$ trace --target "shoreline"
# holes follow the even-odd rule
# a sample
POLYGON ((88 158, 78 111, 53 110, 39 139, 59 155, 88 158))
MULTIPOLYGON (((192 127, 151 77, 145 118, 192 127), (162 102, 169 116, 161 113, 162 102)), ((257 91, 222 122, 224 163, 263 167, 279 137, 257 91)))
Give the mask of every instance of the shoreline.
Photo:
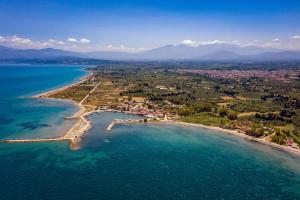
MULTIPOLYGON (((48 91, 44 92, 31 96, 31 98, 46 98, 50 99, 52 98, 49 98, 49 96, 67 89, 73 86, 75 86, 79 84, 84 82, 85 81, 94 74, 92 73, 94 72, 89 72, 88 74, 82 77, 77 81, 73 83, 68 84, 64 86, 56 88, 57 89, 52 89, 48 91)), ((63 100, 67 100, 69 99, 61 99, 63 100)), ((52 99, 57 99, 58 98, 54 98, 52 99)), ((72 101, 74 100, 69 100, 71 101, 72 101)))
POLYGON ((72 148, 73 149, 77 150, 78 148, 77 144, 78 145, 81 141, 82 137, 92 126, 90 122, 84 117, 91 114, 95 111, 88 111, 88 109, 80 102, 79 104, 78 102, 71 99, 52 98, 48 96, 50 96, 57 93, 65 90, 69 88, 77 85, 82 83, 87 80, 91 77, 93 76, 93 72, 88 72, 90 73, 82 77, 76 82, 62 87, 35 95, 31 98, 55 99, 58 99, 72 102, 79 110, 65 119, 76 119, 78 120, 74 124, 63 136, 55 138, 50 138, 53 139, 57 139, 63 141, 69 140, 72 148))
POLYGON ((296 154, 294 155, 300 156, 300 149, 296 149, 286 146, 281 145, 271 142, 265 140, 261 138, 256 138, 245 134, 237 130, 224 129, 224 128, 212 126, 208 126, 200 124, 197 124, 179 121, 174 121, 168 120, 170 121, 160 121, 158 122, 174 125, 188 126, 199 127, 204 129, 208 129, 214 131, 216 131, 229 134, 231 135, 240 137, 248 140, 249 141, 255 142, 269 146, 277 149, 282 150, 286 152, 296 154))
POLYGON ((66 118, 66 120, 71 119, 77 119, 77 123, 76 121, 73 126, 65 132, 62 136, 49 138, 24 139, 11 139, 3 140, 0 142, 9 143, 25 143, 46 142, 53 142, 68 141, 70 144, 71 149, 75 150, 79 150, 79 146, 78 146, 81 141, 82 137, 87 131, 89 129, 92 127, 90 121, 89 121, 84 117, 91 114, 95 111, 88 111, 85 106, 71 99, 54 98, 50 97, 49 96, 67 89, 73 86, 75 86, 87 80, 92 76, 93 76, 93 72, 90 72, 90 73, 82 77, 76 82, 48 91, 40 93, 36 95, 29 97, 32 98, 43 99, 47 99, 51 100, 52 99, 72 102, 75 107, 79 108, 79 110, 77 111, 69 117, 66 118))
MULTIPOLYGON (((160 123, 172 125, 186 126, 195 127, 199 127, 203 129, 206 129, 218 132, 220 132, 246 139, 247 140, 251 142, 254 142, 262 144, 271 147, 278 149, 276 150, 281 150, 288 153, 292 153, 295 155, 300 156, 300 149, 295 149, 291 147, 281 145, 271 142, 268 141, 262 138, 257 138, 247 135, 241 131, 237 130, 224 129, 224 128, 213 126, 209 126, 201 124, 190 123, 181 121, 167 120, 149 120, 146 122, 138 120, 125 120, 121 122, 116 122, 112 121, 108 126, 106 130, 111 131, 115 124, 120 124, 120 125, 124 124, 141 123, 152 123, 150 124, 160 123)), ((125 112, 121 112, 126 114, 128 114, 125 112)), ((107 111, 105 112, 109 112, 111 111, 107 111)))
MULTIPOLYGON (((31 98, 52 99, 67 101, 72 102, 79 110, 71 116, 65 119, 77 119, 73 126, 63 135, 59 137, 48 138, 24 139, 19 139, 5 140, 1 142, 10 143, 17 143, 34 142, 69 141, 71 145, 74 149, 78 149, 77 145, 80 143, 82 138, 92 126, 90 121, 86 119, 86 116, 90 115, 96 112, 96 110, 89 111, 84 104, 82 105, 83 101, 95 90, 100 83, 96 84, 89 94, 85 97, 83 99, 80 103, 70 99, 53 98, 49 96, 67 89, 73 86, 75 86, 87 80, 93 76, 93 72, 88 72, 90 73, 82 77, 76 82, 48 91, 32 96, 31 98)), ((244 138, 250 141, 270 146, 277 149, 300 156, 300 149, 295 149, 291 147, 287 146, 280 145, 266 140, 262 138, 257 138, 247 135, 241 131, 235 130, 225 129, 220 127, 201 125, 203 124, 197 124, 180 121, 166 120, 160 120, 156 121, 149 121, 146 123, 156 123, 156 122, 169 124, 174 125, 189 126, 198 127, 215 131, 217 131, 244 138)), ((130 122, 120 123, 121 124, 125 124, 130 122)), ((129 113, 124 112, 122 112, 127 114, 129 113)))

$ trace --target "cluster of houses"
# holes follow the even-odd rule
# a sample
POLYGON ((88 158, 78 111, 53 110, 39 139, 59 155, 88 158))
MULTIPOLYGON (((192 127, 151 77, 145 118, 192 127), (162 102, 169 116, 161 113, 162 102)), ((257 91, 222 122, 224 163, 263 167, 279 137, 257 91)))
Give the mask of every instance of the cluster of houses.
POLYGON ((205 75, 211 77, 217 78, 232 79, 236 79, 253 77, 264 78, 283 81, 287 81, 290 79, 298 79, 298 78, 300 74, 300 70, 287 69, 285 70, 233 70, 215 70, 195 69, 179 69, 178 68, 177 73, 185 74, 188 73, 205 75))
POLYGON ((166 119, 167 119, 167 113, 163 110, 154 108, 157 107, 150 101, 143 98, 139 98, 139 99, 128 101, 124 103, 122 103, 112 109, 110 106, 103 106, 98 110, 102 111, 106 111, 123 112, 130 114, 134 114, 143 116, 147 118, 166 119))

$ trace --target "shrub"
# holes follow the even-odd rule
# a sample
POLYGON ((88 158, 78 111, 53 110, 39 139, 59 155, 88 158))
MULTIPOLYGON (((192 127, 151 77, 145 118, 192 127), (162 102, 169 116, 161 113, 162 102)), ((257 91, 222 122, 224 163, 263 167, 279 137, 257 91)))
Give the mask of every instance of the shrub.
POLYGON ((223 107, 219 109, 219 114, 221 117, 225 117, 226 116, 228 111, 227 110, 227 109, 223 107))
POLYGON ((236 120, 238 117, 236 112, 234 111, 229 111, 227 114, 228 119, 232 120, 236 120))
POLYGON ((281 134, 278 135, 276 134, 271 137, 271 141, 278 144, 282 144, 281 145, 285 143, 286 136, 281 134))

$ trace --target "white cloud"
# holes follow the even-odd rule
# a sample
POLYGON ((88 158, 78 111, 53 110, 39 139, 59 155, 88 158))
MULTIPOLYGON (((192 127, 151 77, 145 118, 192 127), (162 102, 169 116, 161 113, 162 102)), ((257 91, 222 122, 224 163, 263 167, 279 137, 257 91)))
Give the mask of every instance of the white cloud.
POLYGON ((270 41, 259 44, 257 45, 259 46, 269 48, 280 48, 282 45, 279 38, 274 38, 276 39, 273 39, 270 41))
POLYGON ((24 49, 29 48, 39 49, 40 48, 62 48, 66 47, 66 43, 62 41, 58 40, 51 39, 44 41, 34 41, 28 38, 19 37, 19 36, 14 35, 12 36, 1 36, 0 41, 0 43, 6 46, 10 46, 11 47, 24 49))
POLYGON ((282 46, 281 43, 277 42, 268 42, 264 43, 257 46, 268 48, 280 48, 282 46))
POLYGON ((213 41, 209 41, 199 42, 200 45, 205 45, 218 44, 222 44, 226 43, 226 42, 218 40, 211 40, 213 41))
POLYGON ((76 43, 77 41, 77 39, 75 38, 68 38, 67 41, 72 43, 76 43))
MULTIPOLYGON (((80 52, 99 51, 131 52, 129 53, 144 51, 148 49, 136 47, 130 47, 122 44, 120 45, 116 44, 104 45, 93 43, 87 38, 76 39, 71 37, 64 41, 59 40, 51 38, 46 40, 33 40, 30 38, 23 37, 15 35, 10 36, 6 36, 0 35, 0 45, 3 45, 15 48, 27 49, 31 48, 35 49, 48 48, 54 48, 80 52)), ((201 45, 224 44, 231 44, 238 45, 243 47, 248 46, 271 47, 276 48, 293 50, 294 49, 300 49, 300 43, 291 40, 291 38, 296 39, 300 39, 300 35, 295 35, 292 37, 280 38, 276 38, 263 41, 264 40, 236 40, 232 39, 227 41, 218 40, 198 41, 193 40, 189 39, 184 40, 179 44, 182 44, 196 47, 201 45)))
POLYGON ((86 44, 90 43, 90 40, 83 38, 79 40, 81 41, 80 42, 84 44, 86 44))
POLYGON ((226 43, 226 42, 219 40, 203 41, 195 41, 188 39, 184 40, 180 43, 182 44, 191 46, 195 46, 196 48, 196 46, 205 45, 220 44, 222 44, 226 43))
POLYGON ((85 38, 83 38, 79 40, 75 39, 77 38, 71 38, 71 37, 67 39, 67 42, 72 43, 77 43, 78 42, 84 44, 89 44, 90 42, 90 40, 85 38))
POLYGON ((295 35, 290 38, 292 39, 300 39, 300 35, 295 35))
POLYGON ((230 42, 233 44, 240 45, 240 41, 238 40, 234 40, 230 42))
POLYGON ((188 40, 183 40, 181 43, 181 44, 193 46, 197 46, 199 44, 195 41, 194 41, 187 39, 188 40))
POLYGON ((122 44, 119 46, 114 46, 111 44, 110 44, 106 46, 106 50, 113 51, 117 51, 130 52, 134 52, 137 50, 134 48, 128 47, 122 44))
POLYGON ((7 39, 11 41, 10 42, 17 44, 29 44, 33 41, 29 40, 31 39, 18 37, 15 35, 7 39))
POLYGON ((64 42, 59 40, 49 39, 48 42, 53 45, 63 45, 66 43, 64 42))
POLYGON ((19 37, 19 36, 14 35, 12 36, 0 36, 0 45, 3 45, 15 48, 27 49, 30 48, 36 49, 47 48, 54 48, 80 52, 97 51, 114 51, 131 52, 135 52, 147 50, 144 48, 136 48, 128 47, 122 44, 123 45, 110 45, 104 46, 97 44, 92 44, 90 40, 85 38, 78 40, 75 38, 69 38, 66 40, 67 42, 50 38, 50 39, 46 40, 42 40, 36 41, 38 40, 32 40, 28 38, 19 37))
POLYGON ((19 36, 14 35, 12 36, 7 36, 5 37, 1 36, 0 38, 0 42, 7 45, 14 46, 32 46, 34 44, 33 41, 27 38, 17 37, 19 36))
MULTIPOLYGON (((288 38, 283 39, 279 38, 273 38, 275 39, 265 40, 267 41, 260 40, 254 39, 256 40, 251 40, 247 41, 247 40, 242 41, 238 40, 230 40, 226 41, 220 40, 197 41, 188 39, 181 41, 180 44, 188 45, 191 46, 195 47, 203 45, 222 44, 228 44, 237 45, 243 47, 254 46, 268 48, 291 49, 290 50, 296 49, 300 49, 300 44, 298 44, 294 42, 289 41, 288 38)), ((300 40, 300 35, 298 36, 294 36, 295 40, 299 37, 300 40)))

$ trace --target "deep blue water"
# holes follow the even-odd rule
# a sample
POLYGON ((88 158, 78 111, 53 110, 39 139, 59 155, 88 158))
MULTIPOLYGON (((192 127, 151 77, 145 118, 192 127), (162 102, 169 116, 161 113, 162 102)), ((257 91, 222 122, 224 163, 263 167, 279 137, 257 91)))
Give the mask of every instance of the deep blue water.
MULTIPOLYGON (((94 126, 84 138, 79 151, 71 151, 67 143, 54 143, 0 144, 0 199, 7 200, 29 199, 34 200, 62 200, 66 199, 85 200, 107 199, 114 200, 134 199, 143 200, 176 199, 200 200, 204 199, 215 200, 274 200, 278 199, 289 200, 300 199, 300 158, 267 146, 250 142, 244 139, 225 134, 204 129, 191 127, 173 126, 165 124, 136 124, 115 126, 111 132, 105 131, 106 126, 115 118, 133 118, 133 116, 116 113, 93 114, 90 118, 94 126)), ((59 101, 56 106, 62 105, 59 101)), ((39 104, 37 108, 43 108, 39 104)), ((61 110, 67 109, 61 106, 61 110)))

